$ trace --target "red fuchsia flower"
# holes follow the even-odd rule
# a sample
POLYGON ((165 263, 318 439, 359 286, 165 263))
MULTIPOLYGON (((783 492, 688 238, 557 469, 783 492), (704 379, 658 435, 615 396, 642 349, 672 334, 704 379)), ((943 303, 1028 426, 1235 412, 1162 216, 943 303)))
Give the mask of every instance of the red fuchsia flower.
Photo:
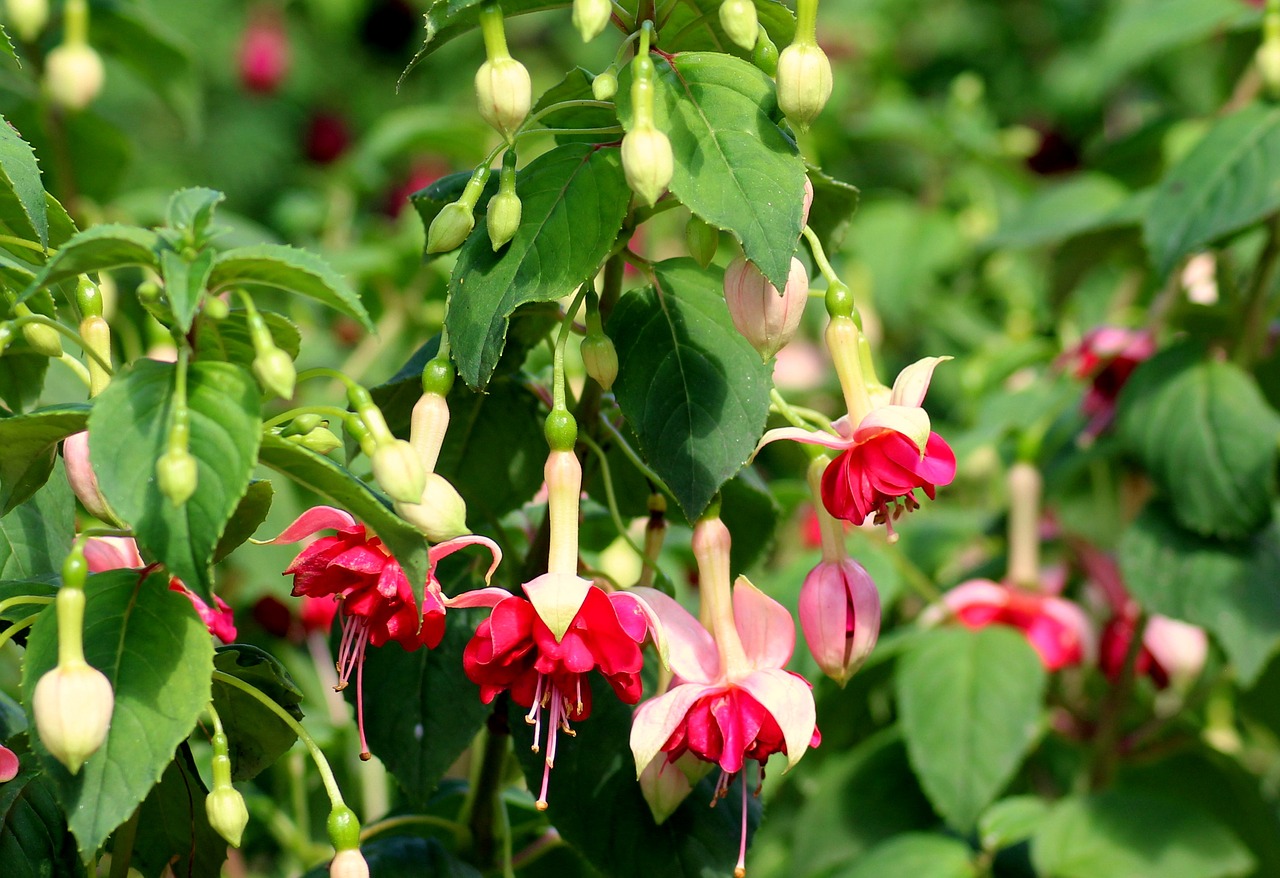
MULTIPOLYGON (((134 539, 127 537, 91 537, 85 541, 84 554, 91 574, 117 569, 140 569, 148 567, 140 554, 134 539)), ((170 577, 169 588, 186 596, 211 635, 228 644, 236 641, 237 633, 232 609, 219 596, 214 595, 215 607, 210 607, 178 578, 170 577)))
POLYGON ((757 448, 781 438, 823 446, 840 451, 824 473, 821 485, 822 503, 833 516, 861 525, 869 518, 887 527, 892 537, 892 523, 899 515, 919 507, 913 491, 920 488, 933 500, 937 487, 949 484, 955 476, 956 462, 951 448, 931 427, 929 416, 921 406, 936 366, 947 358, 929 357, 903 369, 889 390, 878 383, 864 359, 860 332, 851 318, 835 317, 827 329, 827 340, 849 412, 833 424, 834 433, 791 427, 769 430, 762 438, 757 448))
POLYGON ((1081 436, 1087 441, 1092 441, 1108 427, 1114 418, 1116 402, 1121 390, 1137 366, 1155 353, 1155 339, 1148 330, 1134 330, 1111 326, 1099 326, 1087 332, 1078 345, 1063 354, 1058 362, 1070 368, 1076 378, 1091 380, 1081 405, 1082 412, 1090 419, 1081 436))
POLYGON ((289 68, 290 56, 288 37, 280 14, 273 9, 262 7, 253 12, 242 36, 238 51, 238 63, 241 82, 248 91, 264 94, 272 94, 278 88, 289 68))
POLYGON ((364 760, 370 758, 364 729, 362 692, 364 656, 368 645, 379 647, 393 639, 407 651, 437 646, 444 635, 445 601, 435 573, 436 562, 462 548, 478 544, 489 548, 493 559, 485 578, 487 582, 502 558, 498 545, 484 537, 469 534, 429 547, 429 567, 424 588, 424 606, 419 610, 412 588, 400 566, 379 538, 370 536, 364 526, 343 510, 321 505, 306 511, 271 542, 281 544, 295 543, 326 529, 337 533, 313 541, 294 560, 282 574, 294 576, 293 595, 334 602, 342 609, 343 625, 338 658, 339 690, 347 686, 354 669, 357 688, 357 719, 364 760))
MULTIPOLYGON (((717 517, 700 521, 695 528, 693 548, 698 560, 703 619, 710 624, 710 631, 674 600, 652 589, 636 589, 660 619, 673 677, 669 691, 642 704, 634 716, 630 742, 639 776, 658 758, 670 766, 687 753, 722 770, 712 804, 726 794, 734 776, 743 770, 748 760, 756 760, 762 781, 765 761, 776 752, 786 756, 788 769, 796 764, 808 748, 820 742, 812 690, 805 678, 784 669, 794 650, 795 629, 789 612, 740 576, 731 591, 729 580, 729 532, 717 517)), ((743 779, 741 854, 734 875, 745 875, 747 781, 743 779)))
POLYGON ((940 622, 950 616, 974 631, 993 624, 1007 625, 1021 630, 1048 670, 1054 671, 1089 660, 1096 652, 1093 629, 1083 611, 1075 603, 1055 595, 1031 591, 978 578, 961 584, 946 593, 941 602, 930 607, 921 615, 921 622, 927 625, 940 622))
POLYGON ((20 763, 16 754, 7 747, 0 745, 0 783, 5 783, 14 779, 17 775, 20 769, 20 763))
POLYGON ((527 599, 496 588, 471 591, 448 601, 450 607, 492 607, 492 613, 479 626, 463 652, 465 674, 480 687, 482 701, 488 704, 502 692, 509 691, 513 701, 529 710, 525 720, 534 726, 534 752, 538 752, 542 738, 542 711, 548 710, 544 775, 536 806, 545 811, 550 772, 554 765, 559 731, 575 734, 569 724, 588 718, 592 707, 588 673, 598 671, 624 703, 635 704, 641 696, 642 644, 652 624, 648 607, 630 592, 608 593, 577 575, 578 519, 581 467, 573 451, 551 451, 545 469, 551 527, 548 572, 522 585, 527 599))

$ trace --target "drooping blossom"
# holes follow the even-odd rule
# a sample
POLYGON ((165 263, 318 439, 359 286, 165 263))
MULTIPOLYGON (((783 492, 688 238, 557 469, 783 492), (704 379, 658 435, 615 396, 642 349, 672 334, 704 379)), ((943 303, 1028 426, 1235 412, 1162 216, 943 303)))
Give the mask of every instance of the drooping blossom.
POLYGON ((368 645, 379 647, 393 639, 407 651, 437 646, 443 637, 445 606, 442 590, 434 574, 437 561, 468 545, 482 545, 489 549, 493 559, 486 576, 486 582, 502 558, 499 547, 486 537, 467 535, 431 546, 421 610, 402 568, 382 542, 347 512, 331 507, 319 506, 306 511, 271 542, 279 544, 294 543, 327 529, 337 533, 316 540, 306 547, 282 573, 294 577, 292 595, 337 602, 342 610, 343 625, 338 657, 339 689, 348 685, 353 670, 356 675, 356 703, 363 758, 370 758, 364 731, 362 690, 364 657, 368 645))
MULTIPOLYGON (((790 769, 810 747, 820 742, 812 690, 806 679, 784 669, 795 647, 795 629, 789 612, 740 576, 732 590, 729 583, 729 532, 718 518, 705 518, 695 527, 693 548, 699 564, 699 586, 707 628, 676 601, 656 590, 636 589, 660 619, 673 679, 668 691, 643 703, 635 713, 630 739, 638 775, 645 773, 656 758, 672 765, 686 753, 721 769, 713 803, 726 795, 735 775, 742 772, 748 760, 755 760, 762 779, 766 760, 776 752, 785 755, 790 769)), ((742 778, 742 841, 735 875, 745 875, 747 780, 742 778)))
MULTIPOLYGON (((134 539, 130 537, 91 537, 85 541, 84 552, 89 571, 95 573, 118 569, 141 569, 147 566, 140 554, 134 539)), ((211 607, 176 577, 170 577, 169 588, 186 596, 211 635, 228 644, 236 641, 237 633, 232 609, 219 596, 214 595, 215 606, 211 607)))
POLYGON ((923 624, 936 624, 950 617, 973 630, 996 624, 1007 625, 1021 630, 1048 670, 1053 671, 1081 663, 1095 654, 1095 637, 1088 619, 1079 606, 1064 598, 983 579, 976 579, 962 583, 944 594, 940 603, 932 605, 920 616, 923 624))
POLYGON ((262 94, 270 94, 276 91, 288 70, 290 62, 290 52, 288 36, 280 12, 268 7, 262 7, 253 11, 240 40, 238 51, 238 63, 241 82, 250 91, 262 94))
POLYGON ((834 432, 789 427, 770 430, 762 438, 757 449, 782 438, 831 448, 840 452, 826 469, 821 482, 822 503, 833 516, 861 525, 869 518, 892 531, 892 521, 902 513, 919 507, 914 490, 921 489, 932 499, 938 486, 950 484, 956 472, 955 455, 945 440, 932 430, 929 416, 921 406, 935 367, 947 358, 929 357, 903 369, 890 389, 867 377, 870 362, 863 363, 861 334, 851 318, 835 317, 827 329, 827 342, 839 378, 849 413, 832 424, 834 432))
POLYGON ((1154 336, 1148 330, 1135 330, 1112 326, 1099 326, 1086 333, 1079 344, 1063 354, 1059 361, 1077 378, 1090 380, 1090 384, 1081 403, 1081 411, 1089 419, 1082 434, 1082 440, 1092 441, 1108 427, 1114 418, 1117 398, 1136 367, 1155 353, 1156 348, 1154 336))
POLYGON ((534 752, 542 746, 542 710, 548 710, 543 780, 536 804, 539 809, 546 809, 550 772, 554 765, 559 731, 574 735, 570 724, 587 718, 591 711, 590 671, 598 671, 624 703, 635 704, 641 696, 642 644, 651 626, 650 612, 643 602, 628 592, 608 593, 577 575, 578 519, 581 466, 572 450, 551 451, 545 468, 551 526, 548 572, 522 585, 526 598, 496 588, 473 590, 448 601, 450 607, 492 607, 492 612, 479 626, 464 650, 463 663, 467 676, 480 687, 482 701, 489 704, 500 692, 509 691, 513 701, 529 710, 525 720, 534 726, 534 752))

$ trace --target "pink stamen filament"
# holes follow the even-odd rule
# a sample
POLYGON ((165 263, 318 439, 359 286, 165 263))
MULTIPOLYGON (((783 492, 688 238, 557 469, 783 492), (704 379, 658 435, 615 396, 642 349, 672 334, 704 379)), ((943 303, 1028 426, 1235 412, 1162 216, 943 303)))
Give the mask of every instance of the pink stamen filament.
POLYGON ((539 752, 539 745, 541 734, 541 725, 540 720, 543 697, 543 692, 545 676, 539 675, 532 706, 525 718, 526 723, 534 725, 533 743, 531 749, 535 753, 539 752))
POLYGON ((368 641, 368 623, 365 618, 348 616, 343 618, 343 631, 337 664, 339 675, 339 682, 334 691, 341 691, 347 687, 352 670, 356 669, 357 685, 357 722, 361 748, 360 758, 366 761, 372 757, 367 744, 364 722, 363 703, 363 664, 368 641))
POLYGON ((739 857, 734 870, 734 878, 745 878, 746 873, 745 864, 745 856, 747 840, 748 795, 746 782, 743 776, 742 785, 741 833, 739 857))

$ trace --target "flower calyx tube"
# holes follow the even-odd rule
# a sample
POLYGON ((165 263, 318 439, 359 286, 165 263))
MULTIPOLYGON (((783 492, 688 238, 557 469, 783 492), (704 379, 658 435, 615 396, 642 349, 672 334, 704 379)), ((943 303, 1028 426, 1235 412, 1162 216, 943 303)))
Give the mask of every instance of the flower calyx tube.
POLYGON ((291 356, 276 345, 266 321, 259 312, 248 293, 241 293, 249 333, 255 354, 251 368, 260 385, 269 392, 285 400, 292 399, 297 378, 296 367, 291 356))
POLYGON ((466 525, 466 506, 464 500, 448 480, 434 471, 450 418, 446 397, 454 379, 454 372, 445 347, 443 356, 438 356, 425 365, 422 380, 424 391, 412 411, 409 444, 418 458, 424 474, 424 487, 419 499, 411 504, 397 500, 394 505, 398 514, 413 525, 433 543, 443 543, 470 532, 466 525))
POLYGON ((111 330, 106 320, 100 314, 83 317, 79 329, 80 335, 90 354, 86 359, 90 378, 89 389, 89 397, 95 397, 103 391, 109 383, 111 376, 104 364, 111 364, 111 330))
POLYGON ((231 847, 240 848, 244 830, 248 824, 249 816, 243 795, 231 784, 231 762, 229 754, 229 742, 220 722, 215 715, 215 731, 212 737, 212 788, 205 801, 206 813, 211 826, 231 847))
POLYGON ((797 24, 793 42, 780 52, 777 64, 776 78, 779 107, 791 122, 802 130, 806 130, 824 108, 832 93, 833 77, 830 61, 816 41, 816 23, 818 0, 797 0, 797 24))
POLYGON ((474 227, 474 211, 490 174, 490 168, 486 163, 475 168, 459 199, 446 205, 432 221, 428 229, 425 251, 429 255, 452 251, 464 242, 474 227))
POLYGON ((1268 4, 1263 16, 1263 38, 1255 56, 1255 64, 1260 75, 1267 95, 1273 101, 1280 100, 1280 9, 1274 4, 1268 4))
POLYGON ((179 351, 173 400, 167 439, 166 450, 156 462, 155 469, 158 485, 161 491, 174 506, 182 506, 188 501, 198 487, 198 472, 196 459, 189 452, 190 430, 190 415, 187 403, 187 351, 179 351))
POLYGON ((648 53, 653 23, 646 21, 641 31, 640 45, 631 64, 632 80, 631 84, 632 122, 621 143, 621 157, 628 186, 647 205, 654 205, 670 184, 674 171, 674 163, 670 142, 666 134, 656 128, 654 122, 654 89, 655 67, 648 53))
POLYGON ((68 0, 64 8, 64 41, 48 53, 45 59, 44 86, 51 99, 65 109, 76 111, 84 109, 101 92, 105 79, 105 71, 101 57, 88 43, 89 8, 87 0, 68 0))
POLYGON ((487 58, 477 72, 475 79, 478 109, 482 117, 509 142, 513 142, 515 134, 528 116, 532 103, 531 81, 527 69, 510 55, 505 38, 502 12, 498 3, 490 1, 481 5, 479 17, 487 58))
POLYGON ((89 513, 103 522, 114 523, 118 520, 101 490, 91 462, 89 447, 89 435, 87 431, 81 431, 63 439, 63 459, 68 482, 73 492, 89 513))
POLYGON ((63 581, 55 599, 58 634, 58 662, 55 668, 45 673, 37 682, 32 700, 32 708, 37 732, 43 746, 73 774, 100 748, 107 736, 114 707, 114 693, 110 682, 104 674, 86 662, 83 649, 83 626, 85 603, 84 585, 88 570, 82 543, 77 540, 63 565, 63 581))
POLYGON ((522 203, 516 191, 516 151, 510 148, 504 155, 502 167, 499 178, 499 192, 489 200, 486 216, 486 224, 492 248, 495 252, 507 244, 514 236, 519 228, 522 215, 522 203))

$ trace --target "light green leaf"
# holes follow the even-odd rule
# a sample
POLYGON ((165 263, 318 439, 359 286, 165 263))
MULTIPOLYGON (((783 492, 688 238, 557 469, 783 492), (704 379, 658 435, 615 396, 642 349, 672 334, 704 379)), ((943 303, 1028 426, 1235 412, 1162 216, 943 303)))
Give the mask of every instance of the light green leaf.
MULTIPOLYGON (((778 126, 781 117, 772 80, 751 64, 724 54, 698 52, 681 54, 669 61, 656 57, 654 124, 669 137, 675 162, 670 191, 696 214, 717 228, 728 230, 742 245, 745 254, 777 289, 784 288, 800 234, 805 168, 794 143, 778 126)), ((621 77, 617 98, 618 116, 629 131, 633 123, 628 74, 621 77)))
MULTIPOLYGON (((0 115, 0 221, 20 236, 48 247, 49 232, 44 189, 37 160, 33 150, 4 118, 0 115)), ((0 42, 7 43, 7 38, 0 42)))
POLYGON ((213 604, 211 567, 214 551, 228 522, 248 487, 261 433, 259 391, 253 378, 241 368, 227 363, 197 362, 187 366, 187 403, 190 414, 190 454, 197 460, 198 482, 194 495, 179 509, 161 493, 155 474, 155 463, 167 449, 177 366, 143 358, 118 374, 95 402, 89 421, 91 458, 101 489, 115 512, 133 528, 141 549, 152 554, 208 604, 213 604))
POLYGON ((20 298, 24 300, 38 289, 86 273, 132 265, 148 267, 159 271, 158 253, 159 237, 153 232, 135 227, 116 224, 102 224, 77 233, 59 247, 57 254, 51 258, 20 298))
POLYGON ((345 279, 319 257, 307 251, 283 245, 266 244, 232 249, 217 255, 207 286, 212 294, 240 286, 262 286, 278 288, 312 298, 358 321, 369 331, 373 329, 367 312, 358 295, 345 279))
POLYGON ((165 249, 160 252, 161 271, 168 300, 173 312, 176 324, 184 333, 190 330, 193 319, 205 293, 214 260, 214 252, 208 249, 200 251, 190 263, 176 251, 165 249))
POLYGON ((510 243, 495 253, 483 226, 464 242, 449 283, 450 305, 447 321, 453 357, 464 380, 476 390, 486 386, 505 344, 509 318, 519 305, 561 299, 592 278, 612 248, 630 200, 617 149, 597 149, 587 144, 567 144, 545 153, 520 172, 516 183, 525 218, 510 243))
POLYGON ((619 301, 606 328, 617 349, 620 371, 613 391, 646 460, 671 489, 688 519, 694 521, 725 482, 741 469, 762 434, 769 407, 770 368, 733 326, 723 299, 719 272, 702 270, 692 259, 675 259, 656 265, 657 286, 629 293, 619 301))
POLYGON ((1082 173, 1056 185, 1033 194, 1003 219, 997 232, 986 242, 988 247, 1034 247, 1057 243, 1079 234, 1122 223, 1116 220, 1116 213, 1129 198, 1128 189, 1110 177, 1095 173, 1082 173))
POLYGON ((59 459, 54 465, 50 480, 29 499, 0 518, 0 580, 34 580, 50 578, 58 574, 75 534, 75 501, 64 474, 62 463, 59 459))
POLYGON ((969 846, 956 838, 914 831, 897 836, 879 845, 857 861, 853 868, 834 872, 835 878, 886 878, 891 875, 915 878, 972 878, 974 871, 971 864, 972 853, 969 846))
POLYGON ((0 517, 31 497, 47 480, 53 468, 57 443, 67 436, 85 429, 90 406, 82 404, 66 404, 43 408, 37 411, 8 418, 0 418, 0 447, 5 451, 0 456, 0 517))
MULTIPOLYGON (((167 575, 153 575, 140 582, 137 570, 117 570, 91 576, 86 586, 84 649, 87 662, 107 675, 116 696, 107 740, 74 777, 33 739, 42 766, 52 778, 82 855, 94 854, 114 829, 133 813, 173 759, 175 749, 190 733, 209 702, 213 652, 212 638, 185 596, 169 590, 167 575)), ((31 629, 26 652, 23 679, 24 701, 29 707, 37 681, 57 663, 57 608, 49 605, 31 629)))
POLYGON ((972 829, 979 815, 1009 782, 1037 735, 1047 676, 1038 656, 1020 633, 1007 627, 992 626, 976 631, 960 628, 939 629, 918 637, 900 661, 896 688, 908 753, 926 794, 951 826, 966 832, 972 829))
POLYGON ((166 223, 170 228, 188 235, 197 246, 201 246, 216 208, 225 200, 225 195, 217 190, 201 187, 191 187, 177 190, 170 198, 165 211, 166 223))
POLYGON ((93 43, 112 58, 118 60, 160 97, 178 117, 189 136, 194 138, 200 134, 202 94, 192 47, 179 36, 169 31, 162 22, 135 6, 115 5, 93 10, 93 43))
MULTIPOLYGON (((223 359, 250 369, 256 356, 248 326, 247 311, 237 308, 230 311, 227 317, 220 321, 202 320, 197 323, 197 349, 202 358, 223 359)), ((259 313, 266 323, 274 344, 296 359, 300 350, 301 336, 298 326, 285 316, 276 312, 259 309, 259 313)))
POLYGON ((1041 797, 1030 795, 1021 795, 1004 799, 995 803, 983 813, 978 822, 979 838, 983 849, 995 851, 1017 844, 1031 837, 1049 813, 1049 804, 1041 797))

